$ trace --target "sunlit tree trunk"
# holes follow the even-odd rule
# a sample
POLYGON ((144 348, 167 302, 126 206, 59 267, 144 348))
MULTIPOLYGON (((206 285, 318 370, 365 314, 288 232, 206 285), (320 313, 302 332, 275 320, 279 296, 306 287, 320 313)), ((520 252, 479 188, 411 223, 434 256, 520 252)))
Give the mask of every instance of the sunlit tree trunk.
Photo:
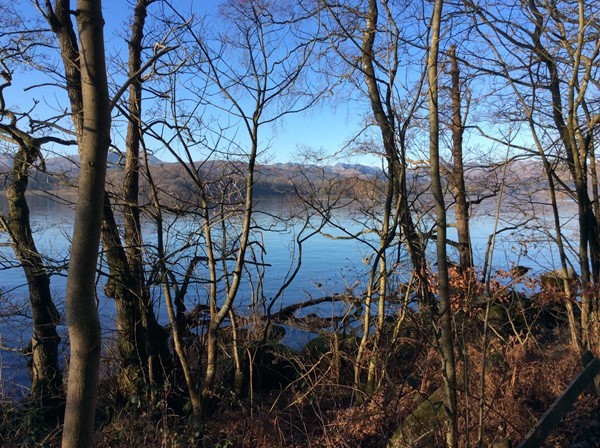
POLYGON ((435 0, 431 28, 431 34, 428 61, 428 74, 429 88, 428 92, 429 104, 429 142, 430 154, 431 186, 435 204, 436 218, 438 278, 439 292, 440 341, 443 367, 442 371, 444 380, 445 404, 449 418, 449 425, 447 435, 447 447, 457 447, 457 406, 455 360, 454 349, 454 335, 452 327, 452 317, 450 303, 450 298, 447 257, 446 214, 444 196, 440 173, 439 135, 438 78, 438 63, 439 41, 443 0, 435 0))
MULTIPOLYGON (((595 226, 596 232, 600 232, 600 198, 598 182, 597 161, 595 151, 595 144, 596 138, 592 136, 589 142, 590 164, 590 172, 592 196, 593 212, 595 216, 595 226)), ((592 325, 592 329, 593 333, 592 337, 596 344, 600 345, 600 301, 597 297, 594 299, 593 310, 594 319, 592 325)), ((600 278, 595 278, 596 285, 600 279, 600 278)), ((568 283, 568 275, 565 275, 565 280, 566 278, 568 283)), ((571 314, 569 314, 569 318, 571 318, 571 314)), ((572 304, 571 306, 571 313, 572 311, 572 304)))
POLYGON ((590 286, 599 279, 600 265, 599 261, 600 250, 597 224, 588 190, 587 159, 590 153, 589 147, 591 139, 584 136, 578 122, 580 118, 576 115, 582 104, 583 96, 581 88, 586 86, 589 73, 581 64, 584 60, 581 53, 583 49, 582 41, 585 33, 583 3, 578 4, 578 20, 580 25, 577 38, 579 43, 573 55, 572 77, 567 80, 562 79, 558 69, 556 60, 544 45, 542 37, 547 30, 544 16, 534 1, 529 1, 527 5, 535 27, 532 36, 533 50, 547 70, 549 78, 548 87, 551 96, 552 114, 553 120, 566 151, 567 161, 574 181, 578 210, 579 236, 579 257, 582 293, 581 304, 581 327, 583 343, 589 347, 596 343, 590 337, 591 324, 594 320, 594 299, 590 286), (565 84, 567 115, 564 114, 563 94, 560 84, 565 84), (582 71, 584 79, 580 79, 582 71))
MULTIPOLYGON (((217 310, 216 294, 210 297, 211 316, 207 332, 207 364, 202 395, 205 406, 212 395, 214 390, 218 349, 217 344, 218 331, 222 322, 230 313, 240 285, 246 260, 246 253, 250 240, 253 211, 254 182, 256 158, 258 153, 258 136, 260 112, 258 108, 253 117, 250 135, 251 139, 250 150, 246 172, 246 181, 244 191, 244 206, 241 223, 238 247, 231 281, 228 285, 225 299, 221 307, 217 310)), ((264 92, 259 95, 262 97, 264 92)))
MULTIPOLYGON (((374 68, 374 44, 377 31, 378 9, 376 0, 369 1, 361 49, 362 53, 361 61, 372 109, 381 131, 386 152, 387 171, 389 178, 387 186, 386 200, 383 213, 383 223, 380 236, 380 249, 376 256, 371 269, 365 305, 363 327, 364 332, 361 339, 355 363, 355 385, 360 391, 360 375, 362 368, 362 357, 367 348, 368 337, 370 332, 371 311, 374 296, 379 295, 379 301, 385 301, 385 291, 378 290, 377 286, 378 270, 380 275, 386 275, 385 258, 385 245, 389 244, 387 235, 389 231, 390 210, 394 195, 395 187, 394 177, 396 173, 395 163, 397 162, 397 156, 394 150, 394 134, 393 125, 382 106, 374 68)), ((374 388, 374 376, 377 357, 377 342, 374 341, 373 353, 370 358, 367 381, 365 391, 370 394, 374 388)), ((376 331, 375 339, 380 336, 380 331, 376 331)), ((380 316, 381 320, 385 316, 380 316)))
POLYGON ((545 170, 548 180, 554 222, 556 235, 556 242, 559 253, 560 261, 564 280, 563 285, 566 297, 565 307, 567 314, 571 344, 576 350, 580 350, 580 340, 581 338, 573 307, 574 295, 572 288, 571 279, 569 275, 569 269, 561 227, 559 209, 556 196, 556 192, 554 174, 547 158, 540 149, 545 170))
MULTIPOLYGON (((355 364, 355 387, 359 386, 362 367, 363 355, 367 350, 368 344, 372 343, 372 355, 369 360, 366 391, 373 391, 380 341, 385 313, 388 267, 386 263, 386 251, 400 232, 416 274, 420 300, 430 305, 428 290, 426 286, 427 268, 423 248, 414 224, 408 199, 406 184, 405 136, 416 107, 415 103, 408 105, 405 119, 400 130, 396 125, 397 108, 394 103, 396 87, 394 83, 400 63, 397 56, 400 34, 387 2, 382 2, 380 12, 378 0, 369 0, 366 4, 364 10, 359 12, 359 7, 350 10, 365 22, 358 31, 352 33, 344 27, 343 18, 348 11, 344 6, 323 2, 323 6, 345 37, 360 50, 360 56, 351 67, 363 74, 366 93, 375 123, 381 136, 386 177, 386 198, 382 213, 382 225, 379 236, 379 248, 371 269, 363 322, 364 330, 355 364), (369 340, 371 321, 370 313, 374 305, 373 301, 376 296, 378 300, 378 316, 373 339, 369 340), (387 42, 385 55, 380 55, 376 50, 376 41, 381 28, 387 42), (383 59, 389 64, 380 76, 378 71, 383 59), (382 16, 387 19, 386 25, 390 28, 385 28, 377 23, 382 16)), ((350 62, 346 56, 341 56, 346 62, 350 62)))
MULTIPOLYGON (((193 66, 194 75, 207 90, 215 89, 209 96, 198 95, 199 106, 208 103, 222 111, 227 109, 243 130, 244 143, 232 154, 226 148, 227 156, 235 160, 235 171, 244 180, 237 185, 229 179, 223 182, 227 186, 217 193, 200 178, 199 170, 191 174, 198 189, 200 215, 203 222, 204 249, 208 271, 207 288, 210 317, 205 336, 206 344, 206 364, 201 392, 203 411, 214 396, 219 358, 218 336, 224 320, 234 312, 234 305, 244 278, 248 271, 249 248, 254 239, 254 198, 257 159, 263 149, 260 137, 262 126, 279 122, 282 117, 308 109, 318 98, 306 84, 297 89, 310 58, 316 41, 295 31, 309 19, 302 8, 296 9, 294 4, 282 9, 277 2, 248 0, 235 0, 222 5, 221 18, 227 23, 235 24, 226 39, 218 33, 212 42, 215 46, 207 45, 208 35, 198 35, 195 29, 187 28, 199 52, 193 66), (226 231, 233 233, 227 238, 219 238, 213 227, 221 224, 223 217, 218 207, 231 210, 226 231), (241 58, 243 64, 230 63, 222 57, 226 53, 233 58, 241 58), (282 38, 296 41, 293 45, 281 46, 282 38)), ((187 144, 188 136, 181 133, 179 143, 187 144)), ((192 159, 183 162, 194 167, 192 159)), ((219 146, 213 149, 217 153, 224 149, 219 146)))
POLYGON ((452 150, 454 171, 448 180, 455 200, 455 212, 457 235, 458 236, 459 266, 460 270, 464 272, 468 269, 473 267, 473 262, 469 223, 469 205, 467 199, 464 175, 463 154, 463 126, 461 114, 460 73, 456 56, 456 50, 454 46, 450 48, 449 55, 451 62, 451 76, 452 80, 451 89, 452 113, 452 125, 451 123, 453 145, 452 150))
MULTIPOLYGON (((141 120, 140 70, 143 33, 147 7, 152 1, 139 0, 135 7, 129 53, 130 95, 128 108, 130 117, 127 136, 127 179, 124 188, 130 213, 126 215, 126 242, 122 243, 109 196, 105 194, 102 238, 109 274, 104 293, 115 301, 117 312, 118 349, 122 358, 119 388, 125 397, 139 390, 141 386, 152 384, 159 386, 163 382, 165 373, 171 369, 172 361, 168 345, 168 335, 158 323, 149 302, 148 291, 143 282, 143 262, 140 249, 141 237, 139 229, 139 209, 137 200, 139 172, 139 144, 141 136, 139 129, 141 120), (129 253, 124 250, 127 245, 129 253)), ((79 68, 79 47, 71 20, 69 0, 58 0, 53 10, 50 3, 46 2, 46 18, 58 39, 65 70, 66 86, 71 105, 71 113, 78 136, 82 135, 82 107, 81 80, 79 68)))
MULTIPOLYGON (((102 218, 107 154, 110 141, 110 128, 111 120, 105 61, 102 8, 99 0, 79 0, 77 6, 77 21, 80 45, 79 66, 81 77, 81 92, 83 120, 79 141, 81 162, 77 205, 67 281, 66 306, 71 352, 65 418, 62 443, 63 448, 92 446, 101 348, 100 324, 96 304, 95 283, 102 218)), ((65 7, 69 2, 61 2, 65 7)))

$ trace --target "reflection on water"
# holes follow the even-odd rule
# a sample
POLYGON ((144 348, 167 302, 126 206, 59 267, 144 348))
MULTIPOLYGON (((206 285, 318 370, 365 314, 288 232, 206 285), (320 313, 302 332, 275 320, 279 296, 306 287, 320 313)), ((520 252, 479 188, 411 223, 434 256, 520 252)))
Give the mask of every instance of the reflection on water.
MULTIPOLYGON (((326 226, 323 230, 328 236, 317 234, 305 241, 302 248, 302 266, 297 276, 272 309, 273 313, 289 304, 324 295, 346 292, 364 284, 368 274, 368 264, 373 252, 369 243, 376 243, 374 233, 355 239, 347 239, 348 235, 356 234, 365 227, 363 221, 355 217, 352 209, 338 211, 335 216, 338 227, 326 226)), ((257 244, 251 245, 259 264, 249 266, 249 271, 264 270, 263 283, 245 280, 235 305, 239 313, 248 313, 258 293, 268 303, 285 281, 298 256, 298 246, 293 242, 300 236, 309 234, 313 228, 305 226, 301 210, 293 207, 286 197, 260 198, 257 204, 255 235, 257 244), (278 219, 289 215, 295 219, 289 222, 278 219)), ((61 310, 66 287, 66 270, 75 206, 66 201, 57 201, 35 195, 29 197, 32 226, 37 247, 52 268, 51 286, 57 305, 61 310)), ((0 233, 0 289, 3 293, 0 313, 8 311, 0 324, 0 344, 10 347, 24 347, 30 338, 26 283, 22 270, 17 268, 13 253, 4 234, 0 233)), ((521 229, 500 234, 496 245, 494 268, 510 269, 512 263, 528 266, 534 273, 558 267, 558 257, 544 232, 550 225, 537 223, 538 229, 521 229)), ((183 273, 192 255, 203 254, 201 223, 193 216, 177 217, 172 216, 166 219, 169 232, 166 236, 166 246, 174 251, 184 244, 194 243, 189 236, 193 234, 199 244, 192 244, 178 256, 181 264, 173 270, 183 273)), ((2 368, 2 380, 12 381, 16 384, 28 384, 24 358, 16 353, 0 352, 2 368)), ((475 263, 482 264, 493 220, 490 216, 472 219, 472 235, 475 263)), ((105 341, 108 345, 113 335, 115 309, 112 302, 105 297, 100 278, 97 294, 105 341)), ((201 264, 195 270, 196 281, 187 295, 187 304, 190 308, 207 302, 205 289, 206 267, 201 264)), ((152 221, 144 220, 143 229, 149 253, 156 239, 156 230, 152 221)), ((160 321, 166 322, 167 318, 159 286, 152 290, 160 321)), ((519 215, 511 216, 505 212, 500 228, 523 219, 519 215)), ((339 314, 339 306, 329 304, 320 310, 323 315, 339 314)), ((389 255, 401 261, 405 254, 396 247, 389 255)), ((0 194, 0 212, 6 212, 6 198, 0 194)), ((313 216, 310 222, 314 227, 320 223, 318 216, 313 216)), ((67 330, 63 324, 59 329, 64 340, 67 330)), ((449 228, 449 238, 455 238, 455 229, 449 228)), ((354 292, 360 295, 360 286, 354 292)))

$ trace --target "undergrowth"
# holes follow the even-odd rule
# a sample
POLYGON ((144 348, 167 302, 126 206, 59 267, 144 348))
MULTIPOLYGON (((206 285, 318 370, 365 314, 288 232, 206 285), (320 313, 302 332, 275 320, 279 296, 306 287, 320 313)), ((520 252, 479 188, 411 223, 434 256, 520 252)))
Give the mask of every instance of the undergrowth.
MULTIPOLYGON (((195 424, 183 399, 174 407, 173 392, 165 389, 151 407, 139 402, 117 403, 114 397, 114 378, 107 372, 100 388, 95 446, 100 448, 163 447, 167 448, 186 447, 290 447, 338 448, 343 447, 386 447, 414 416, 426 415, 420 425, 426 428, 421 439, 405 446, 443 446, 444 414, 436 411, 432 421, 423 410, 423 403, 429 400, 433 403, 441 384, 439 358, 432 337, 419 326, 418 315, 413 317, 398 336, 383 338, 384 345, 378 366, 377 391, 368 397, 353 386, 353 363, 356 347, 352 339, 346 339, 335 351, 332 341, 315 341, 299 353, 286 353, 286 367, 293 365, 296 370, 293 381, 247 392, 242 396, 235 396, 228 375, 221 376, 217 400, 210 416, 202 426, 195 424)), ((456 312, 456 323, 462 336, 457 341, 457 360, 460 404, 458 421, 461 446, 475 446, 480 437, 484 447, 506 439, 516 446, 546 410, 583 368, 579 355, 568 345, 565 326, 540 327, 525 334, 497 327, 484 348, 481 321, 456 312)), ((0 402, 0 434, 2 447, 60 447, 61 428, 59 419, 44 418, 34 408, 5 399, 0 402)), ((600 399, 590 387, 580 398, 545 443, 549 447, 600 447, 600 399)), ((273 358, 269 363, 275 367, 279 362, 273 358)))

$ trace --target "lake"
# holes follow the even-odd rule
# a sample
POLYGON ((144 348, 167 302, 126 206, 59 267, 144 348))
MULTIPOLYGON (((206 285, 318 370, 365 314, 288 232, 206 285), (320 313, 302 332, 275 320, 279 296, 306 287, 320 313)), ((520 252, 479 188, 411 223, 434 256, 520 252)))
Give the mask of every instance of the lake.
MULTIPOLYGON (((314 235, 304 243, 301 269, 297 276, 278 301, 273 310, 311 298, 353 290, 359 293, 368 276, 367 261, 372 253, 367 244, 376 240, 372 233, 362 241, 342 239, 347 233, 355 234, 364 227, 353 209, 342 210, 334 215, 338 227, 329 225, 323 228, 323 234, 314 235)), ((273 297, 284 281, 295 257, 296 249, 293 242, 302 225, 298 210, 290 207, 289 201, 283 197, 261 198, 257 204, 257 233, 264 249, 261 261, 264 265, 263 295, 267 301, 273 297), (277 217, 291 215, 297 220, 285 226, 277 217)), ((74 211, 70 204, 58 202, 39 196, 30 196, 29 201, 31 209, 31 220, 38 249, 55 268, 52 272, 51 287, 55 301, 62 312, 66 285, 66 269, 74 211)), ((18 266, 5 234, 0 233, 0 290, 3 294, 0 304, 0 342, 3 348, 17 348, 26 346, 30 338, 26 280, 22 271, 18 266)), ((494 269, 510 269, 513 264, 525 265, 535 273, 558 268, 558 254, 545 231, 553 228, 548 216, 538 213, 538 218, 525 228, 499 234, 494 255, 494 269)), ((26 389, 28 382, 25 358, 18 353, 0 350, 1 385, 26 389)), ((482 267, 488 238, 494 226, 494 218, 482 211, 475 211, 471 224, 472 242, 476 266, 482 267)), ((198 233, 199 223, 190 217, 176 218, 165 219, 170 226, 168 246, 174 248, 185 240, 185 235, 198 233)), ((97 290, 99 307, 105 343, 109 344, 113 338, 115 309, 112 301, 104 296, 101 278, 97 290)), ((235 304, 236 310, 243 314, 249 312, 256 289, 247 280, 242 286, 235 304)), ((524 214, 517 209, 511 208, 503 211, 498 229, 510 227, 524 220, 524 214)), ((202 283, 190 289, 186 302, 189 308, 207 301, 202 283)), ((168 320, 161 298, 161 288, 153 288, 153 294, 159 319, 165 324, 168 320)), ((146 242, 152 243, 156 238, 153 222, 144 221, 143 230, 146 242)), ((288 344, 301 346, 311 336, 294 333, 288 344)), ((320 314, 327 315, 337 312, 335 304, 320 305, 320 314)), ((570 218, 574 213, 565 209, 565 234, 572 234, 570 218)), ((5 197, 0 195, 0 212, 6 212, 5 197)), ((194 274, 199 278, 205 277, 203 267, 199 266, 194 274)), ((64 341, 66 337, 66 325, 58 327, 64 341)), ((455 239, 455 229, 448 228, 449 238, 455 239)), ((423 219, 421 224, 432 226, 433 220, 423 219)), ((318 219, 312 217, 313 224, 318 224, 318 219)))

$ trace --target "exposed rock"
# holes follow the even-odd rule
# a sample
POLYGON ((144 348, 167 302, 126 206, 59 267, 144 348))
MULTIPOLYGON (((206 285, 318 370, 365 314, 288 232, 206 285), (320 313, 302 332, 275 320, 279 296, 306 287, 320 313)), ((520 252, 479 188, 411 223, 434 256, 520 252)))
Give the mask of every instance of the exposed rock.
POLYGON ((394 433, 388 444, 388 448, 423 448, 432 446, 434 433, 443 425, 447 418, 444 406, 444 395, 442 387, 437 389, 418 406, 413 413, 408 416, 398 427, 394 433))
POLYGON ((573 268, 568 268, 566 275, 563 269, 557 269, 546 272, 540 275, 540 280, 542 287, 546 288, 551 287, 556 287, 562 289, 563 285, 565 279, 569 280, 574 280, 578 278, 577 274, 573 268))

